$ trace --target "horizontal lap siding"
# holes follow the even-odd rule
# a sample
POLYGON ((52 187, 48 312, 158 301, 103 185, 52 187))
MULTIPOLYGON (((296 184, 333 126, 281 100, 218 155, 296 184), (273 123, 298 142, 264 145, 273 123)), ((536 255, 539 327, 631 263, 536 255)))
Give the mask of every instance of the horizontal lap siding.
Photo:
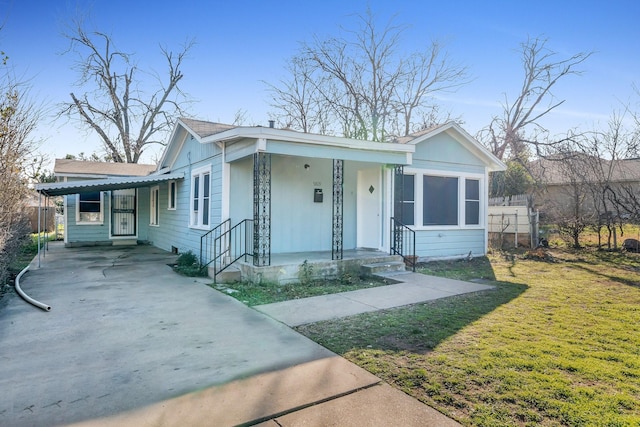
POLYGON ((483 166, 458 164, 446 163, 433 161, 415 160, 410 167, 418 169, 440 171, 444 174, 449 173, 459 173, 480 174, 484 174, 485 170, 483 166))
POLYGON ((436 258, 461 257, 468 255, 470 251, 477 256, 485 254, 484 247, 484 229, 475 229, 473 230, 422 230, 416 231, 416 253, 419 257, 436 258))
MULTIPOLYGON (((221 223, 222 191, 222 159, 220 150, 213 144, 203 144, 187 141, 177 159, 172 172, 184 172, 184 179, 176 181, 177 185, 176 210, 168 210, 168 182, 162 182, 159 186, 159 200, 160 206, 159 227, 149 226, 149 241, 155 246, 168 251, 175 247, 182 253, 191 251, 198 256, 200 249, 200 238, 209 230, 195 229, 189 227, 189 219, 191 203, 191 171, 207 165, 211 164, 210 224, 211 229, 221 223), (191 155, 192 163, 189 167, 189 151, 191 155)), ((148 213, 144 221, 149 222, 148 213)))
POLYGON ((150 204, 150 200, 149 202, 150 192, 150 188, 139 188, 137 191, 137 216, 138 226, 137 230, 138 236, 138 240, 143 241, 149 241, 150 204))
POLYGON ((66 211, 67 219, 67 228, 65 232, 67 236, 67 244, 82 243, 109 242, 109 222, 110 202, 109 193, 105 192, 103 196, 103 220, 102 224, 86 224, 76 225, 76 195, 67 195, 67 202, 66 211))

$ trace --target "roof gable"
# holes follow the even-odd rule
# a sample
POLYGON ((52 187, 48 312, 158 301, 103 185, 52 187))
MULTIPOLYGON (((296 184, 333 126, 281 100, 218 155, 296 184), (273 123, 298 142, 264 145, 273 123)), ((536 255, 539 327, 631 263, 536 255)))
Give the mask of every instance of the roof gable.
POLYGON ((180 118, 179 121, 195 135, 202 139, 230 129, 236 128, 237 126, 213 122, 184 118, 180 118))
POLYGON ((407 136, 396 139, 397 142, 403 144, 416 145, 433 140, 435 137, 444 133, 451 137, 478 159, 491 171, 497 171, 506 170, 506 165, 489 151, 479 142, 457 124, 453 122, 449 122, 444 124, 432 127, 407 136))
POLYGON ((167 144, 162 154, 159 164, 159 169, 164 170, 172 168, 182 149, 188 136, 200 143, 207 143, 206 139, 225 131, 236 128, 238 126, 187 118, 182 117, 178 119, 167 144))

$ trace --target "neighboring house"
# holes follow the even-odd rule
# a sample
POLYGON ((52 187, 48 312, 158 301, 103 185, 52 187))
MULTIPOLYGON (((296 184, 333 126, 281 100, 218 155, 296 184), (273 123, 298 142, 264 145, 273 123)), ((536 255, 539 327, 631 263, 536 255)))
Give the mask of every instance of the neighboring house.
POLYGON ((608 160, 582 154, 576 154, 570 157, 561 159, 538 159, 531 164, 532 175, 541 185, 539 190, 535 192, 533 200, 535 206, 542 213, 552 219, 565 218, 581 218, 586 222, 596 223, 599 217, 615 217, 619 214, 627 219, 638 218, 640 186, 640 159, 608 160), (616 206, 613 200, 617 200, 622 206, 616 206))
POLYGON ((138 226, 145 223, 138 221, 136 190, 127 188, 122 189, 106 186, 109 193, 90 187, 96 180, 121 180, 133 177, 144 177, 156 171, 156 165, 96 162, 65 159, 55 159, 54 174, 63 189, 65 185, 81 193, 71 194, 64 190, 59 194, 65 194, 63 208, 64 214, 64 243, 70 246, 92 244, 135 243, 138 239, 139 233, 138 226), (85 192, 83 185, 86 180, 90 183, 85 192))
POLYGON ((55 175, 66 178, 66 182, 38 186, 43 195, 66 195, 66 245, 148 242, 162 249, 178 252, 193 251, 206 263, 225 265, 239 257, 252 258, 253 278, 258 269, 272 265, 272 256, 295 253, 325 253, 328 260, 340 260, 352 250, 361 249, 384 252, 397 252, 422 259, 453 258, 487 253, 487 231, 488 172, 505 169, 505 165, 456 124, 448 123, 390 143, 382 143, 311 134, 268 127, 241 127, 182 118, 178 120, 157 168, 148 176, 124 169, 135 165, 108 164, 116 170, 96 172, 91 166, 83 173, 58 168, 55 175), (93 180, 70 181, 84 176, 93 180))

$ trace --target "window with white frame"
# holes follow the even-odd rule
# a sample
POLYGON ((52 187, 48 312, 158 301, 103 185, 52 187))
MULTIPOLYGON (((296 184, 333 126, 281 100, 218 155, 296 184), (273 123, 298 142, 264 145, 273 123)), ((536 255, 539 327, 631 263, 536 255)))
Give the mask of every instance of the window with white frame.
POLYGON ((450 175, 435 173, 426 173, 422 171, 410 171, 403 176, 402 183, 402 189, 396 184, 395 192, 402 191, 402 197, 396 197, 395 210, 395 217, 400 218, 400 212, 405 224, 417 227, 477 227, 483 224, 481 219, 482 209, 481 199, 483 178, 477 175, 466 176, 466 174, 450 175))
POLYGON ((198 228, 208 228, 209 224, 210 208, 210 195, 211 165, 194 170, 191 176, 191 193, 190 226, 198 228))
POLYGON ((480 181, 477 179, 465 179, 465 225, 480 225, 480 181))
POLYGON ((171 210, 175 210, 176 208, 177 194, 177 182, 175 181, 169 181, 168 184, 168 209, 171 210))
POLYGON ((95 192, 88 192, 77 194, 76 203, 76 224, 101 224, 103 221, 103 197, 102 192, 97 191, 95 192))
POLYGON ((150 224, 155 226, 159 225, 159 186, 151 187, 150 194, 150 224))
POLYGON ((395 219, 406 225, 411 226, 415 225, 415 175, 404 174, 397 177, 395 181, 395 198, 394 215, 395 219))

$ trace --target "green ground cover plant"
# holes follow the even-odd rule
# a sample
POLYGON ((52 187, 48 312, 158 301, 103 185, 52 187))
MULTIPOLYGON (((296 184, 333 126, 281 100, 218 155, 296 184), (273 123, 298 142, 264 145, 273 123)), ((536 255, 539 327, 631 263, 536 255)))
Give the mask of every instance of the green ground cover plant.
POLYGON ((210 285, 224 292, 250 306, 279 302, 289 300, 336 293, 386 285, 390 283, 380 279, 354 277, 350 275, 332 280, 312 280, 302 276, 300 282, 281 284, 268 282, 264 283, 238 282, 227 284, 210 285))
MULTIPOLYGON (((0 280, 0 296, 9 291, 13 286, 14 281, 16 277, 24 268, 28 266, 33 259, 37 255, 38 249, 38 238, 36 233, 31 235, 28 235, 23 239, 15 256, 12 260, 7 269, 8 273, 7 278, 4 283, 0 280)), ((44 248, 44 233, 41 237, 41 244, 44 248)), ((52 236, 49 240, 53 240, 52 236)))
POLYGON ((640 258, 638 254, 592 250, 573 251, 555 248, 549 251, 532 251, 513 254, 497 253, 470 261, 435 262, 422 265, 421 272, 467 280, 481 280, 496 286, 493 290, 458 296, 422 304, 299 327, 299 331, 373 373, 391 384, 466 425, 475 426, 640 426, 640 258))
POLYGON ((192 251, 188 251, 179 255, 176 261, 176 263, 173 267, 174 271, 184 276, 191 277, 207 277, 207 269, 200 266, 198 258, 192 251))

